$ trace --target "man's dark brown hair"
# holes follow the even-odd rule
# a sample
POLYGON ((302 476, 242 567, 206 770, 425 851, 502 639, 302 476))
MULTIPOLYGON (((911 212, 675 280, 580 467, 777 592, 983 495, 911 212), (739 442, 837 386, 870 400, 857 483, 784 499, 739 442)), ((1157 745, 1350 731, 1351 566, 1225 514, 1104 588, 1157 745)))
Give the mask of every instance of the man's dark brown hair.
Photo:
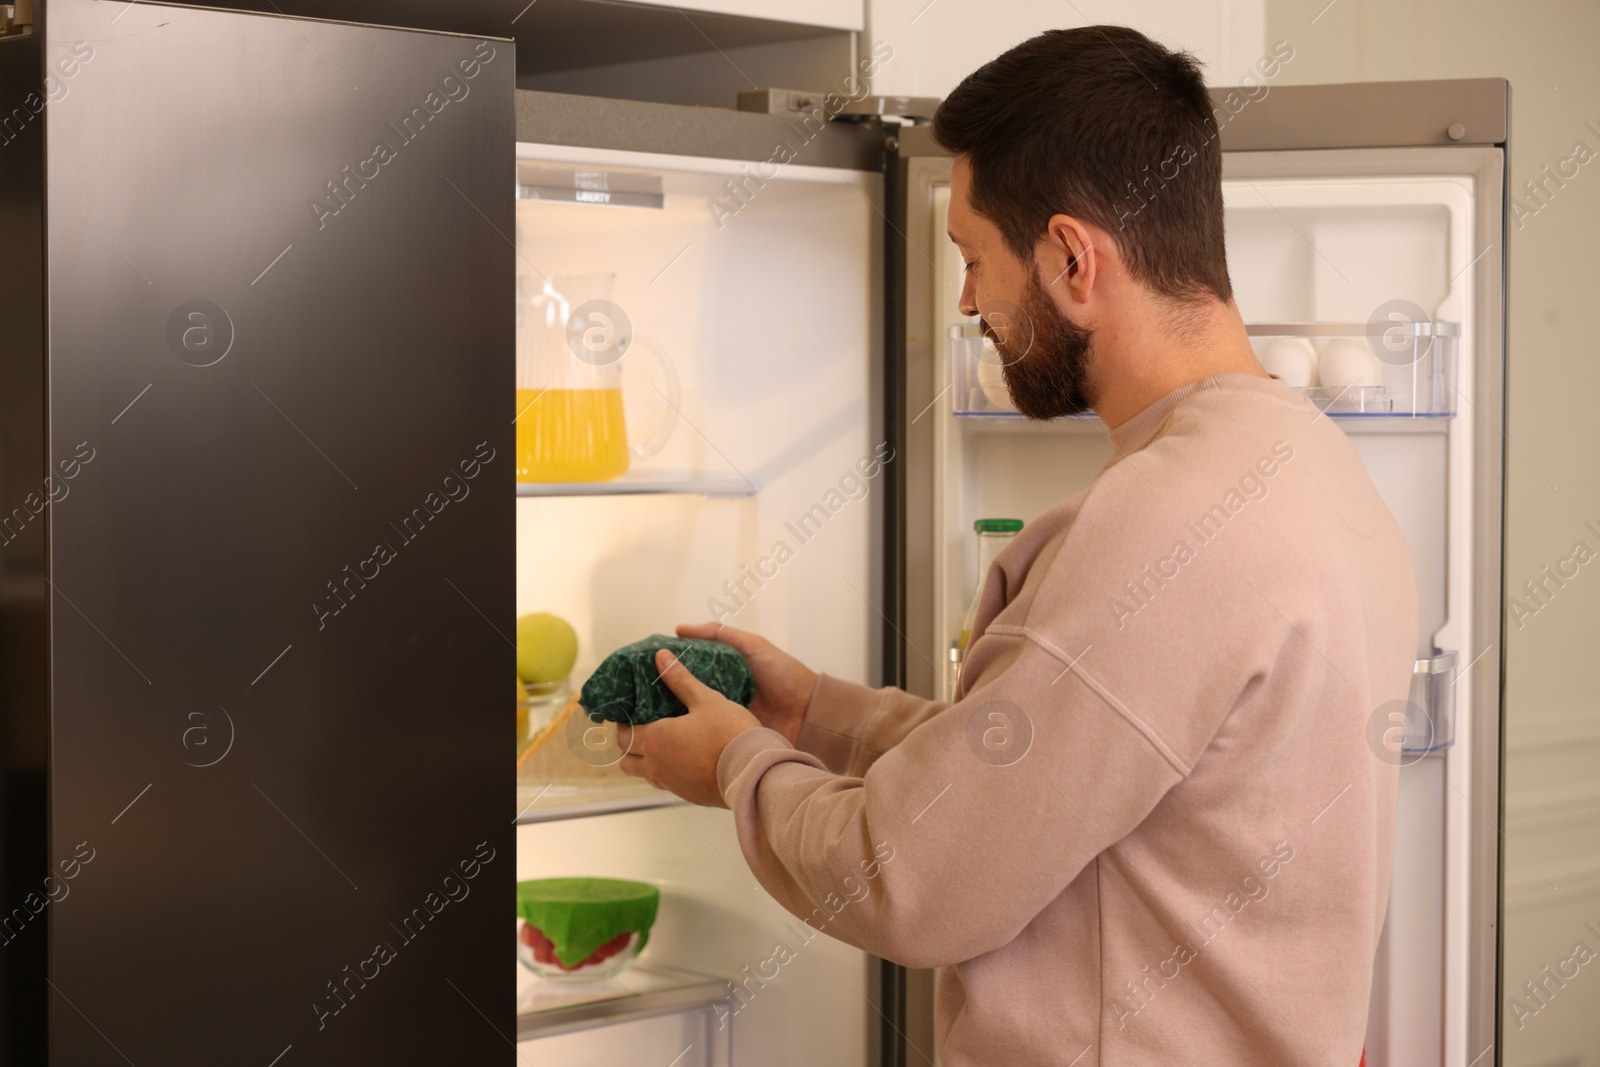
POLYGON ((1188 53, 1170 51, 1134 29, 1107 25, 1048 31, 1017 45, 966 77, 937 109, 931 135, 946 151, 967 156, 971 170, 970 199, 974 211, 995 223, 1012 252, 1029 261, 1051 215, 1067 214, 1095 224, 1112 235, 1133 277, 1156 292, 1183 301, 1232 298, 1225 256, 1220 150, 1212 108, 1198 62, 1188 53))

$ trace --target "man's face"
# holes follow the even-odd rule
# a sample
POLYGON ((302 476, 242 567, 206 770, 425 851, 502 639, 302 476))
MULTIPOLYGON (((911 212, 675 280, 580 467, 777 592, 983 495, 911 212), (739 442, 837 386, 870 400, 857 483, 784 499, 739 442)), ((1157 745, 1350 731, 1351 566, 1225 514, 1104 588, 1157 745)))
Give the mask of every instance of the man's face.
POLYGON ((984 331, 1000 354, 1003 376, 1014 406, 1029 419, 1046 420, 1091 409, 1090 365, 1093 357, 1093 332, 1072 322, 1058 307, 1042 280, 1034 258, 1019 259, 1006 245, 996 225, 972 210, 968 197, 971 171, 966 157, 958 156, 954 161, 947 223, 950 237, 959 247, 966 265, 959 305, 962 315, 978 314, 984 331))

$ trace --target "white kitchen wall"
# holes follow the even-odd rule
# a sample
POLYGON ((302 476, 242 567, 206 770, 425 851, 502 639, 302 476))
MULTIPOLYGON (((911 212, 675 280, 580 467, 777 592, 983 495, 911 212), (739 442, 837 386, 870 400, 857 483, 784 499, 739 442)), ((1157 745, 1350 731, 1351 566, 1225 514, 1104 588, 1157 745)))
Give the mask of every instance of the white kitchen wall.
POLYGON ((1235 85, 1266 49, 1265 22, 1266 0, 1138 0, 1134 3, 1105 0, 873 0, 868 5, 863 55, 878 41, 887 42, 895 51, 873 80, 874 93, 944 97, 967 74, 1010 47, 1046 29, 1108 23, 1130 25, 1168 46, 1193 52, 1205 66, 1208 85, 1235 85))

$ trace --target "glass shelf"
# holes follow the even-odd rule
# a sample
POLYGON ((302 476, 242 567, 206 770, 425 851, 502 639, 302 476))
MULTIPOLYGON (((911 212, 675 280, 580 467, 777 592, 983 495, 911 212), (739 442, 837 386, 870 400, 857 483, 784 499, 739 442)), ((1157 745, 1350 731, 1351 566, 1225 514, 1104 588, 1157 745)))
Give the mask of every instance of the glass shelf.
POLYGON ((517 964, 517 1038, 519 1042, 666 1013, 708 1008, 733 996, 730 980, 685 970, 640 962, 614 978, 578 984, 567 984, 541 980, 517 964))
POLYGON ((740 497, 754 495, 759 487, 745 478, 735 475, 691 476, 650 472, 636 476, 630 473, 608 482, 517 483, 517 497, 596 496, 642 494, 695 494, 716 497, 740 497))
POLYGON ((581 785, 529 782, 519 778, 516 789, 518 809, 515 821, 517 825, 524 825, 686 804, 681 798, 665 793, 639 779, 627 778, 622 782, 604 782, 593 785, 581 785))

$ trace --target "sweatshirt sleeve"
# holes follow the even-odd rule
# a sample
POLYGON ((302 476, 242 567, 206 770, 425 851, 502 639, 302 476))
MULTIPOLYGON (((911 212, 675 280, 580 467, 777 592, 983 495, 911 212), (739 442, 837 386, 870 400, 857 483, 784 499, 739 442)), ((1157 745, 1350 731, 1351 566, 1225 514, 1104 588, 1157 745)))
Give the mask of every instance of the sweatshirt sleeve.
POLYGON ((1240 696, 1267 672, 1291 625, 1266 603, 1280 583, 1251 564, 1263 556, 1242 530, 1204 550, 1162 593, 1162 618, 1128 619, 1107 607, 1122 579, 1172 549, 1171 510, 1121 477, 1098 512, 1087 504, 1051 559, 1023 619, 1002 616, 987 628, 968 654, 973 688, 956 704, 910 709, 915 725, 873 761, 873 722, 893 719, 896 697, 835 681, 819 685, 807 726, 851 734, 849 758, 836 746, 825 759, 790 747, 775 731, 752 728, 727 744, 716 767, 720 792, 733 813, 742 850, 756 877, 788 911, 805 919, 825 907, 830 935, 906 966, 929 967, 970 960, 1010 941, 1098 855, 1134 829, 1188 771, 1240 696), (1094 559, 1093 574, 1065 563, 1094 559))
POLYGON ((864 774, 874 761, 922 723, 950 706, 945 702, 925 700, 894 687, 872 688, 821 673, 807 708, 796 747, 818 758, 826 769, 839 774, 858 776, 864 774))

